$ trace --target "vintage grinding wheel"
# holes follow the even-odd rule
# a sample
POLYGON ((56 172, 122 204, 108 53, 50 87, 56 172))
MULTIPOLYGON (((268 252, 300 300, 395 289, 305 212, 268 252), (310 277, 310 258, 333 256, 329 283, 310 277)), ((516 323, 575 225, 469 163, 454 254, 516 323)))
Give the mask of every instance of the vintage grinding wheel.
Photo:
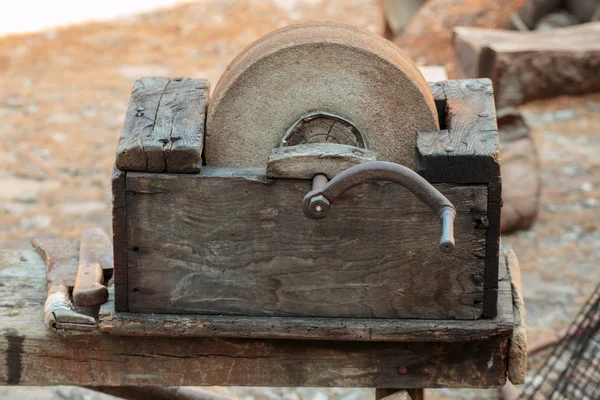
POLYGON ((209 166, 250 167, 264 167, 272 149, 280 146, 310 143, 330 142, 365 148, 375 152, 378 160, 395 162, 415 170, 416 131, 438 131, 439 127, 434 100, 425 80, 416 66, 400 49, 383 38, 352 26, 329 22, 299 24, 275 31, 256 41, 234 59, 216 86, 208 108, 205 142, 205 162, 209 166))

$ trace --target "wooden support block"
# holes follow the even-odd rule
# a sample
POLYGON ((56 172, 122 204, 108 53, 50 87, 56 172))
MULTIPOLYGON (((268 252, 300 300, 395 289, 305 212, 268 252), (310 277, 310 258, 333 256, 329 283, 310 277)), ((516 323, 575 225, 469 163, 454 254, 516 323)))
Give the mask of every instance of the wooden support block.
POLYGON ((525 383, 527 372, 527 336, 525 308, 524 304, 520 267, 519 262, 514 251, 510 248, 505 255, 510 278, 513 297, 514 323, 514 330, 511 338, 509 342, 508 361, 508 378, 512 384, 521 384, 525 383))
POLYGON ((433 183, 443 182, 462 184, 486 184, 488 193, 487 202, 487 214, 481 222, 486 231, 485 271, 484 282, 486 291, 483 307, 483 316, 494 317, 497 312, 498 267, 500 227, 500 210, 502 205, 498 131, 494 103, 492 84, 489 79, 467 79, 432 83, 430 85, 440 116, 442 131, 424 132, 417 132, 417 171, 429 181, 433 183))
POLYGON ((390 183, 376 182, 352 188, 330 208, 328 218, 317 221, 306 218, 302 211, 302 198, 313 188, 310 180, 286 179, 265 179, 263 170, 234 169, 205 167, 200 174, 187 175, 128 173, 126 179, 127 201, 128 294, 129 311, 136 312, 271 316, 374 318, 476 319, 481 317, 484 298, 483 283, 486 230, 481 224, 481 217, 486 215, 488 187, 481 185, 457 185, 441 184, 435 186, 456 206, 455 235, 459 239, 453 253, 440 253, 438 246, 440 233, 439 218, 428 207, 402 186, 390 183))
POLYGON ((559 9, 564 0, 525 0, 523 6, 515 13, 511 17, 511 24, 513 29, 524 31, 533 30, 540 19, 546 15, 559 9))
POLYGON ((311 179, 317 174, 324 174, 330 179, 341 172, 349 168, 362 163, 376 160, 376 154, 370 150, 344 145, 325 143, 314 143, 316 144, 279 147, 272 150, 267 166, 267 177, 274 178, 311 179))
POLYGON ((502 163, 503 195, 503 206, 501 218, 501 233, 506 233, 530 228, 536 220, 541 193, 541 181, 538 154, 534 143, 529 133, 529 128, 518 109, 512 108, 506 108, 497 111, 502 163))
POLYGON ((186 173, 197 173, 201 168, 204 137, 204 127, 209 88, 208 82, 202 79, 153 77, 138 79, 133 88, 129 107, 117 150, 116 167, 123 171, 136 171, 186 173))
POLYGON ((600 80, 597 75, 600 65, 600 21, 546 31, 522 32, 462 27, 455 28, 453 40, 459 77, 486 77, 492 79, 497 107, 518 106, 531 100, 563 95, 576 95, 600 91, 600 80))

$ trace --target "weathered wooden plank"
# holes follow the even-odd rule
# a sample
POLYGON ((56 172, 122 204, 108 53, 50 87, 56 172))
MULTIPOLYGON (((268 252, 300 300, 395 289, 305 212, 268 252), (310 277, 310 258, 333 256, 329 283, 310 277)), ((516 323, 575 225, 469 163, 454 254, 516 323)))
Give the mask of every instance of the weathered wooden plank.
POLYGON ((166 86, 161 96, 158 110, 155 119, 154 127, 151 133, 143 138, 143 146, 148 158, 147 172, 195 173, 199 171, 202 163, 202 152, 204 140, 204 126, 209 89, 207 80, 187 78, 173 78, 166 86))
POLYGON ((487 79, 466 79, 429 83, 436 102, 445 102, 445 129, 440 131, 418 132, 417 139, 418 162, 416 170, 431 182, 460 183, 488 183, 489 179, 500 175, 499 144, 495 110, 491 81, 487 79))
POLYGON ((267 165, 267 177, 278 178, 312 179, 317 174, 324 174, 330 179, 341 172, 351 167, 362 163, 376 160, 376 154, 372 151, 351 146, 327 143, 314 143, 316 144, 280 147, 273 149, 269 158, 267 165))
MULTIPOLYGON (((123 266, 127 265, 128 252, 127 247, 127 227, 125 181, 125 173, 115 167, 113 169, 111 182, 113 209, 112 216, 113 250, 114 266, 123 266)), ((127 273, 126 269, 115 267, 113 273, 113 280, 115 284, 116 297, 115 308, 118 311, 128 311, 127 273)))
POLYGON ((162 77, 145 77, 137 80, 134 84, 132 91, 128 110, 127 111, 122 132, 119 141, 116 158, 116 167, 124 171, 146 171, 148 160, 143 145, 143 141, 144 137, 151 134, 154 128, 155 118, 159 105, 161 96, 170 78, 162 77))
POLYGON ((489 77, 493 83, 497 107, 518 106, 531 100, 562 95, 574 95, 600 91, 600 80, 597 75, 600 64, 600 21, 563 28, 559 28, 546 31, 522 32, 464 27, 454 28, 454 43, 457 65, 462 72, 461 76, 474 77, 489 77))
POLYGON ((81 334, 64 337, 50 333, 43 324, 43 306, 45 294, 45 268, 42 259, 32 251, 0 251, 0 296, 3 300, 0 309, 0 384, 27 385, 75 385, 130 386, 209 385, 367 387, 417 388, 422 387, 497 387, 505 382, 507 363, 507 340, 499 338, 461 343, 411 343, 298 341, 290 340, 229 340, 210 338, 117 337, 104 334, 81 334))
POLYGON ((529 133, 529 128, 518 109, 506 108, 497 111, 502 162, 502 177, 504 185, 503 194, 503 206, 501 218, 501 232, 505 233, 530 228, 537 218, 539 201, 541 196, 541 182, 539 160, 535 145, 529 133))
POLYGON ((468 79, 433 83, 429 84, 439 109, 445 112, 445 123, 441 132, 418 132, 417 145, 417 171, 431 182, 438 183, 442 182, 462 184, 471 183, 487 184, 488 190, 487 214, 481 216, 481 224, 486 230, 485 270, 484 285, 486 290, 483 308, 484 317, 494 317, 497 312, 497 289, 501 208, 502 206, 498 131, 496 121, 492 85, 489 79, 468 79))
POLYGON ((195 173, 199 171, 202 163, 202 152, 204 140, 204 127, 209 88, 207 80, 187 78, 140 78, 135 84, 132 92, 131 99, 117 153, 117 168, 126 171, 170 172, 175 173, 195 173))
POLYGON ((483 265, 485 232, 479 220, 486 210, 487 190, 485 186, 437 186, 456 206, 458 213, 455 224, 456 248, 453 253, 443 254, 438 249, 440 221, 431 210, 400 185, 380 182, 353 188, 333 205, 326 219, 316 221, 305 218, 301 206, 303 197, 311 188, 311 180, 266 179, 263 172, 206 167, 200 175, 180 175, 127 173, 128 258, 129 311, 239 315, 459 319, 477 319, 481 314, 484 287, 475 275, 483 275, 483 265))

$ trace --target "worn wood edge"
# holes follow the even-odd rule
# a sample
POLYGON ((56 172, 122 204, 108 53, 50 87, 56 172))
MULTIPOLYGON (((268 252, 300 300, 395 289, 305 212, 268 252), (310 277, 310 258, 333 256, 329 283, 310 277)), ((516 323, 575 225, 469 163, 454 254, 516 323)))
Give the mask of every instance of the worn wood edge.
POLYGON ((126 194, 126 173, 120 170, 113 166, 111 183, 113 208, 112 217, 113 239, 113 255, 114 263, 113 280, 115 288, 115 296, 114 308, 118 311, 128 311, 128 273, 127 269, 128 261, 127 238, 126 194))
POLYGON ((523 301, 521 275, 519 262, 515 253, 511 248, 504 253, 510 276, 512 297, 514 316, 514 331, 509 341, 508 358, 508 378, 512 384, 521 384, 525 383, 527 372, 527 332, 526 328, 524 300, 523 301))
POLYGON ((317 174, 324 174, 330 179, 346 169, 359 164, 376 160, 376 154, 372 151, 351 146, 327 143, 318 143, 316 144, 302 145, 279 147, 272 150, 267 165, 266 173, 267 177, 272 178, 311 179, 317 174))

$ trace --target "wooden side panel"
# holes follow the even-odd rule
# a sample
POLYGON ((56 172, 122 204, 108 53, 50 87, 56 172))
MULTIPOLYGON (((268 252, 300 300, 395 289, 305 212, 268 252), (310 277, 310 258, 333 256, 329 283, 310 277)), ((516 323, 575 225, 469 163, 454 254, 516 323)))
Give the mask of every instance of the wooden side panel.
POLYGON ((301 209, 302 198, 312 188, 309 180, 265 179, 260 173, 220 168, 206 168, 200 175, 172 175, 133 173, 127 175, 127 202, 129 266, 129 311, 237 315, 349 317, 457 319, 478 319, 482 312, 485 233, 480 224, 480 213, 486 210, 487 190, 485 186, 437 186, 458 209, 455 227, 457 247, 453 253, 445 254, 439 251, 440 222, 434 213, 399 184, 375 183, 354 188, 332 207, 327 218, 317 221, 306 218, 301 209))
POLYGON ((486 212, 479 216, 482 229, 486 229, 485 272, 485 297, 483 307, 483 316, 492 317, 497 315, 499 245, 500 231, 500 214, 502 205, 498 130, 497 127, 492 84, 489 79, 467 79, 462 80, 439 82, 430 84, 435 101, 446 104, 446 129, 438 132, 418 132, 417 143, 417 168, 419 173, 432 183, 476 184, 486 184, 488 189, 486 212))
POLYGON ((131 99, 117 153, 117 167, 124 171, 136 171, 186 173, 197 173, 201 168, 206 109, 210 84, 206 80, 187 78, 140 78, 135 84, 132 92, 131 99))
POLYGON ((127 268, 127 229, 125 179, 125 173, 114 167, 112 175, 112 190, 113 212, 112 216, 113 238, 113 249, 114 265, 113 280, 115 287, 115 309, 118 311, 128 311, 127 268))

